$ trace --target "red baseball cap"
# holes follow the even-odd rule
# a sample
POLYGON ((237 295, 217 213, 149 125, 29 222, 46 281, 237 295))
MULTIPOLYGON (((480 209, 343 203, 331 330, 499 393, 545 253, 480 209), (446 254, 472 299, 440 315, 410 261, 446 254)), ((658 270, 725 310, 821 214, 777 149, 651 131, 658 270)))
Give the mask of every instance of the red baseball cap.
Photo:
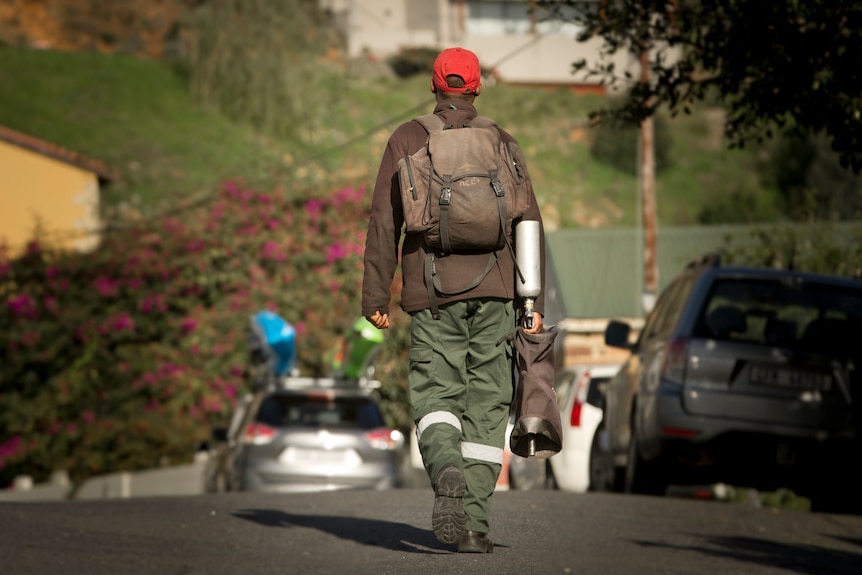
POLYGON ((479 62, 476 54, 463 48, 455 47, 444 50, 439 54, 434 63, 432 81, 435 88, 443 92, 471 94, 478 94, 481 89, 481 71, 479 62), (456 75, 461 77, 465 84, 463 88, 448 87, 446 78, 450 75, 456 75))

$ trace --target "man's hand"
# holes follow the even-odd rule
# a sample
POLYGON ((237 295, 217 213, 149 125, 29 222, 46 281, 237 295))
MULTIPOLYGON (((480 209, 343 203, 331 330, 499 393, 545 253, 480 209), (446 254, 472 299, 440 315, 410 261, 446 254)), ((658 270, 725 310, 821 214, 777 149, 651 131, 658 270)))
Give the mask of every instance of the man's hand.
POLYGON ((524 332, 530 334, 538 334, 544 331, 543 323, 543 319, 541 314, 534 311, 532 316, 533 320, 533 326, 531 329, 527 329, 524 325, 524 332))
POLYGON ((373 324, 376 328, 381 330, 389 328, 390 324, 389 318, 389 314, 381 314, 378 309, 372 316, 367 316, 366 319, 373 324))

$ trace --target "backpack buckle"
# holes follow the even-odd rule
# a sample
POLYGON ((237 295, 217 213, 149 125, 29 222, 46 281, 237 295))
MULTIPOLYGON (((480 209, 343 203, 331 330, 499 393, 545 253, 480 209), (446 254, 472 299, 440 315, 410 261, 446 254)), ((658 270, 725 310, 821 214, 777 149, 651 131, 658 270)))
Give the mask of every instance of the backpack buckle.
POLYGON ((451 200, 451 187, 445 185, 441 191, 440 202, 439 200, 440 205, 449 205, 451 200))
POLYGON ((502 197, 505 195, 505 191, 501 181, 500 180, 496 169, 490 169, 489 172, 489 176, 491 181, 491 185, 497 197, 502 197))
POLYGON ((505 191, 503 186, 500 180, 493 180, 491 183, 493 189, 497 197, 504 197, 505 191))

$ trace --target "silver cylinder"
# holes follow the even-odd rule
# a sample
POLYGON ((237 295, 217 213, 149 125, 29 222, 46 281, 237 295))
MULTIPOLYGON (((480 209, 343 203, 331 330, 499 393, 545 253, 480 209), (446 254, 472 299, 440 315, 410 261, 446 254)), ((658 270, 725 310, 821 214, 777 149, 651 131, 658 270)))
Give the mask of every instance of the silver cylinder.
POLYGON ((520 297, 534 299, 541 293, 541 280, 540 225, 539 221, 523 220, 516 225, 515 232, 516 254, 517 264, 523 275, 523 282, 520 277, 516 278, 517 293, 520 297))

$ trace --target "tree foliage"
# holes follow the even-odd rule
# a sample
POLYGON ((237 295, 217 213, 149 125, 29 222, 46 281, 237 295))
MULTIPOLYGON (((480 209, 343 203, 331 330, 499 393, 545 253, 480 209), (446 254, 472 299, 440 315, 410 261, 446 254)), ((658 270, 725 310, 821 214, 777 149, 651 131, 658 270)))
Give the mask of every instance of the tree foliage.
MULTIPOLYGON (((55 469, 66 469, 76 483, 93 474, 146 468, 189 459, 197 443, 209 438, 210 425, 226 421, 236 395, 247 385, 246 343, 249 314, 264 308, 274 310, 296 327, 300 370, 307 375, 325 375, 340 338, 356 317, 364 243, 367 200, 363 189, 346 187, 321 196, 306 196, 296 191, 261 193, 235 183, 225 183, 213 203, 108 235, 99 249, 89 255, 48 252, 34 242, 25 254, 12 260, 0 245, 0 485, 22 472, 43 480, 55 469)), ((401 392, 396 384, 383 392, 397 401, 401 392)))
POLYGON ((317 0, 296 0, 289 2, 273 2, 269 0, 207 0, 193 10, 189 23, 189 47, 186 63, 189 72, 191 93, 200 101, 219 110, 232 119, 247 123, 262 132, 280 136, 296 135, 299 127, 304 127, 326 112, 327 96, 333 92, 325 87, 331 76, 323 64, 322 57, 330 45, 331 31, 317 0))
POLYGON ((559 11, 564 4, 577 10, 565 12, 584 26, 577 40, 603 38, 602 58, 598 63, 576 62, 573 69, 602 78, 607 84, 631 86, 631 100, 622 112, 636 121, 655 112, 659 106, 668 106, 672 113, 687 112, 693 104, 715 95, 725 103, 728 113, 724 132, 733 147, 771 137, 774 131, 802 134, 825 133, 845 167, 862 170, 862 68, 862 4, 854 0, 807 1, 797 0, 612 0, 539 0, 538 7, 559 11), (627 52, 636 60, 645 49, 649 51, 650 84, 641 83, 618 69, 607 56, 627 52))
MULTIPOLYGON (((634 177, 638 176, 638 158, 640 133, 636 125, 615 121, 603 122, 597 126, 590 145, 591 155, 596 159, 634 177)), ((660 114, 655 116, 654 131, 654 141, 655 167, 656 173, 660 173, 672 167, 673 163, 671 154, 672 136, 666 117, 660 114)))
POLYGON ((811 221, 806 223, 767 225, 755 227, 744 237, 728 238, 726 245, 721 248, 722 261, 728 264, 780 269, 788 269, 856 278, 862 278, 862 230, 858 223, 837 223, 818 221, 811 221))
POLYGON ((856 220, 862 215, 862 176, 842 168, 835 153, 829 149, 829 144, 822 135, 810 135, 805 138, 776 138, 770 147, 768 157, 760 170, 767 184, 777 189, 784 204, 784 212, 792 219, 802 221, 813 218, 824 220, 856 220))

